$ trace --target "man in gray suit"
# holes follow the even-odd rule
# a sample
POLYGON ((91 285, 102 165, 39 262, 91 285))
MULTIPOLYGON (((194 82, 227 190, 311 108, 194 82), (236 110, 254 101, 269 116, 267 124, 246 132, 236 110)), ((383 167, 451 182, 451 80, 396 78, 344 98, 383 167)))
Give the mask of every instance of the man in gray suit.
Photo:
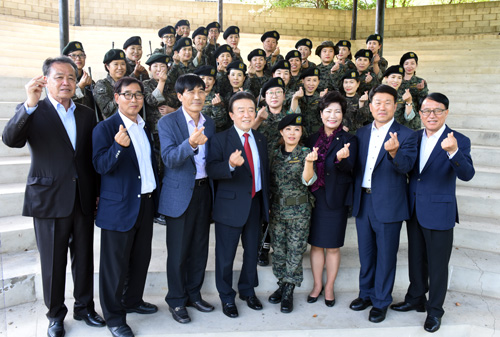
POLYGON ((215 308, 201 298, 200 290, 203 283, 208 254, 208 242, 212 205, 210 181, 205 170, 205 144, 208 138, 216 132, 213 120, 201 114, 205 99, 205 84, 201 78, 193 74, 186 74, 179 77, 175 85, 178 99, 182 102, 181 108, 163 117, 158 124, 158 129, 161 146, 161 154, 165 167, 159 207, 159 213, 166 215, 167 233, 167 249, 168 253, 167 264, 168 294, 165 298, 174 319, 180 323, 187 323, 191 321, 185 306, 192 306, 202 312, 210 312, 215 308))

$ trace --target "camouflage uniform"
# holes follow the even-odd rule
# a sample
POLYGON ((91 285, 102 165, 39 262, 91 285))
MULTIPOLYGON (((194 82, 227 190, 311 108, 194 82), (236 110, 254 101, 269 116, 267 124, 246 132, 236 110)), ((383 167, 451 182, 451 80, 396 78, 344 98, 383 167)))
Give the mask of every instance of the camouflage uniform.
MULTIPOLYGON (((388 61, 384 58, 381 55, 378 64, 380 71, 378 75, 377 73, 377 78, 380 83, 387 68, 388 68, 388 61)), ((370 71, 373 72, 373 67, 372 64, 369 68, 370 71)))
POLYGON ((314 198, 307 187, 315 181, 316 175, 306 184, 302 177, 306 156, 311 152, 309 148, 302 148, 298 144, 290 154, 283 154, 281 148, 276 149, 271 160, 271 171, 270 185, 271 201, 270 222, 271 244, 273 248, 272 266, 274 275, 278 278, 280 286, 284 283, 290 283, 300 287, 303 278, 302 258, 307 248, 307 243, 313 199, 314 198))
POLYGON ((108 118, 116 112, 118 106, 114 99, 114 89, 113 89, 115 82, 108 73, 105 79, 98 80, 94 88, 94 99, 104 118, 108 118))
POLYGON ((266 57, 265 56, 265 60, 267 65, 268 74, 270 75, 270 71, 274 65, 278 62, 285 59, 284 58, 281 54, 279 54, 277 55, 275 61, 273 62, 271 62, 272 56, 272 54, 266 57))
POLYGON ((247 79, 244 84, 244 89, 248 90, 257 98, 259 97, 260 91, 262 87, 266 82, 272 78, 272 77, 269 76, 265 74, 261 77, 254 76, 256 77, 247 77, 247 79))
POLYGON ((413 75, 411 79, 409 80, 403 80, 399 90, 402 90, 404 94, 405 89, 410 89, 410 93, 412 96, 412 100, 417 114, 420 109, 420 100, 427 96, 429 92, 427 85, 427 82, 424 81, 425 85, 423 89, 417 89, 417 86, 423 79, 414 75, 413 75))
MULTIPOLYGON (((72 99, 74 103, 78 103, 86 106, 93 110, 95 110, 93 94, 91 90, 91 86, 87 86, 82 90, 78 85, 78 84, 82 77, 83 75, 83 71, 82 74, 77 77, 76 84, 77 82, 75 94, 72 98, 72 99)), ((92 86, 95 86, 95 82, 93 80, 92 82, 92 86)))
POLYGON ((356 94, 352 97, 345 97, 347 102, 347 110, 343 117, 342 124, 349 128, 350 133, 354 134, 356 130, 373 121, 373 118, 370 112, 368 102, 366 102, 362 108, 359 108, 359 94, 356 94))
POLYGON ((126 72, 125 76, 128 76, 133 77, 138 79, 142 79, 142 81, 149 79, 149 75, 146 69, 140 73, 138 77, 136 77, 134 73, 133 74, 136 65, 135 61, 129 60, 131 59, 126 58, 126 72), (141 76, 142 74, 142 78, 141 76))
POLYGON ((299 88, 301 84, 301 80, 300 77, 301 73, 300 70, 297 76, 295 76, 291 75, 290 78, 289 82, 287 86, 287 92, 296 92, 299 88))
POLYGON ((305 136, 311 135, 318 131, 323 124, 320 115, 318 104, 320 100, 320 95, 318 89, 310 96, 305 95, 299 99, 299 110, 295 111, 295 113, 301 113, 304 117, 305 132, 303 132, 305 136))
POLYGON ((195 49, 193 45, 192 53, 192 57, 191 61, 192 61, 194 66, 197 67, 199 67, 205 65, 210 65, 210 58, 208 54, 206 53, 207 47, 204 48, 203 51, 200 62, 198 62, 197 57, 198 52, 196 48, 195 49))
POLYGON ((258 131, 262 133, 267 139, 268 151, 269 158, 271 158, 274 151, 278 146, 278 142, 281 138, 281 135, 278 129, 278 125, 281 120, 288 114, 293 113, 282 106, 282 110, 277 114, 271 113, 268 109, 268 118, 262 122, 258 129, 258 131))
POLYGON ((357 91, 358 94, 363 95, 365 91, 370 91, 371 89, 379 84, 379 81, 376 75, 370 70, 368 69, 362 72, 359 72, 359 78, 360 84, 357 91), (366 76, 370 71, 372 78, 371 82, 367 83, 365 82, 366 76))
POLYGON ((335 63, 336 62, 331 62, 330 64, 325 66, 321 62, 317 67, 320 71, 320 75, 319 79, 320 79, 317 91, 321 92, 322 91, 326 88, 328 88, 328 92, 329 91, 337 90, 337 86, 334 82, 334 78, 331 73, 331 70, 335 63))
POLYGON ((175 83, 180 76, 188 73, 192 73, 195 69, 196 68, 192 61, 189 61, 187 67, 184 63, 180 62, 178 64, 174 63, 173 62, 172 66, 168 72, 168 74, 166 84, 168 87, 169 91, 170 91, 174 92, 175 90, 174 85, 175 87, 175 83))
POLYGON ((216 132, 220 132, 229 128, 228 123, 229 117, 228 119, 228 114, 224 105, 224 102, 221 96, 222 104, 216 106, 212 105, 212 101, 215 97, 216 92, 212 88, 212 91, 206 96, 204 106, 201 112, 204 115, 210 117, 214 121, 216 128, 216 132))
POLYGON ((420 115, 415 111, 415 107, 413 107, 413 111, 415 115, 411 120, 405 120, 405 110, 406 108, 405 101, 401 98, 404 93, 400 88, 398 91, 397 108, 394 115, 395 120, 399 123, 413 130, 417 130, 421 129, 421 122, 420 115))

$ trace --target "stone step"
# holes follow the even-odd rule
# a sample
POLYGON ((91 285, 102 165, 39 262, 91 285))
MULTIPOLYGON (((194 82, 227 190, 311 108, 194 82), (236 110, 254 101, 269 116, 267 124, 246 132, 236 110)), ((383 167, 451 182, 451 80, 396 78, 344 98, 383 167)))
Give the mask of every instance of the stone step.
POLYGON ((500 130, 486 130, 464 129, 456 129, 457 131, 462 133, 471 139, 471 145, 492 146, 498 146, 500 143, 500 130))
POLYGON ((18 215, 22 213, 22 208, 24 197, 25 183, 19 183, 15 184, 0 184, 0 205, 2 205, 0 208, 0 218, 2 217, 18 215))
POLYGON ((14 254, 27 251, 37 250, 35 235, 33 225, 33 219, 30 217, 24 217, 20 215, 16 215, 17 216, 0 217, 0 254, 14 254))
POLYGON ((446 121, 447 125, 454 129, 472 129, 479 130, 483 129, 485 130, 489 130, 493 129, 500 130, 500 115, 492 115, 482 118, 475 118, 472 116, 468 116, 464 114, 449 114, 446 121))
MULTIPOLYGON (((470 82, 465 85, 460 81, 456 81, 446 82, 445 79, 433 75, 429 78, 427 78, 422 75, 421 77, 425 78, 429 82, 429 90, 441 92, 448 96, 448 93, 461 96, 466 99, 476 100, 477 102, 484 101, 488 101, 487 97, 495 97, 493 95, 500 90, 500 83, 491 82, 486 85, 479 83, 474 83, 470 82)), ((450 102, 450 107, 453 107, 453 101, 450 102)))
MULTIPOLYGON (((24 146, 23 148, 12 148, 8 147, 2 142, 0 142, 0 160, 1 160, 6 157, 12 157, 17 156, 21 157, 26 156, 30 156, 30 152, 28 146, 24 146)), ((0 125, 4 125, 8 121, 0 119, 0 125)), ((3 131, 3 126, 1 130, 3 131)))
MULTIPOLYGON (((471 156, 474 164, 480 166, 500 167, 500 148, 498 143, 496 146, 489 146, 471 145, 471 156)), ((500 176, 497 177, 500 179, 500 176)))
POLYGON ((494 189, 478 188, 462 186, 458 186, 456 191, 459 214, 482 217, 495 218, 500 218, 500 210, 498 206, 500 203, 500 194, 499 190, 494 189))
POLYGON ((26 182, 26 178, 28 174, 31 160, 30 157, 24 156, 22 157, 3 157, 0 161, 0 184, 17 183, 21 183, 26 182))
MULTIPOLYGON (((500 190, 500 167, 479 166, 474 163, 475 173, 473 179, 467 182, 457 179, 457 186, 461 186, 475 188, 484 188, 495 189, 500 190)), ((496 164, 495 162, 491 164, 496 164)))
POLYGON ((3 124, 4 120, 7 121, 12 117, 13 117, 15 113, 15 109, 18 104, 26 100, 26 94, 24 93, 19 89, 17 90, 24 94, 24 97, 20 94, 17 95, 17 97, 12 97, 13 99, 17 98, 18 100, 17 102, 13 101, 9 102, 0 102, 0 124, 2 131, 5 125, 3 124))

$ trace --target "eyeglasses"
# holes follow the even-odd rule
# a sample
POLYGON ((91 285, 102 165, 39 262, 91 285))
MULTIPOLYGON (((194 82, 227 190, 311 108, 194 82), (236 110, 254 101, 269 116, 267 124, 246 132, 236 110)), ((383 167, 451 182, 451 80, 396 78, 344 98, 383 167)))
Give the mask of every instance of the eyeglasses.
POLYGON ((124 92, 126 93, 119 93, 119 95, 123 95, 124 96, 126 100, 131 100, 134 96, 136 100, 143 100, 144 98, 144 94, 140 92, 133 93, 124 92))
POLYGON ((68 54, 69 57, 73 59, 85 59, 86 57, 86 55, 84 54, 68 54))
POLYGON ((430 116, 431 113, 434 113, 435 116, 439 116, 443 115, 443 113, 448 109, 435 108, 437 109, 428 109, 420 110, 423 116, 427 117, 430 116))
POLYGON ((168 40, 172 39, 175 39, 175 36, 173 35, 165 35, 161 37, 168 40))
POLYGON ((271 96, 281 97, 284 93, 283 91, 268 91, 267 90, 266 95, 271 96))

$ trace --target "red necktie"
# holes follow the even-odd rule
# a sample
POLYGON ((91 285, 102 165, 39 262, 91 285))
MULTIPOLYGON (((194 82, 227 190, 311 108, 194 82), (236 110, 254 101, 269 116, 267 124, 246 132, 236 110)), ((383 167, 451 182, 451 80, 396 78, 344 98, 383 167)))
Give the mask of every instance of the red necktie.
POLYGON ((245 140, 244 144, 244 148, 245 152, 250 168, 252 175, 252 199, 255 195, 255 177, 253 159, 251 148, 248 139, 249 135, 248 133, 244 133, 245 140))

